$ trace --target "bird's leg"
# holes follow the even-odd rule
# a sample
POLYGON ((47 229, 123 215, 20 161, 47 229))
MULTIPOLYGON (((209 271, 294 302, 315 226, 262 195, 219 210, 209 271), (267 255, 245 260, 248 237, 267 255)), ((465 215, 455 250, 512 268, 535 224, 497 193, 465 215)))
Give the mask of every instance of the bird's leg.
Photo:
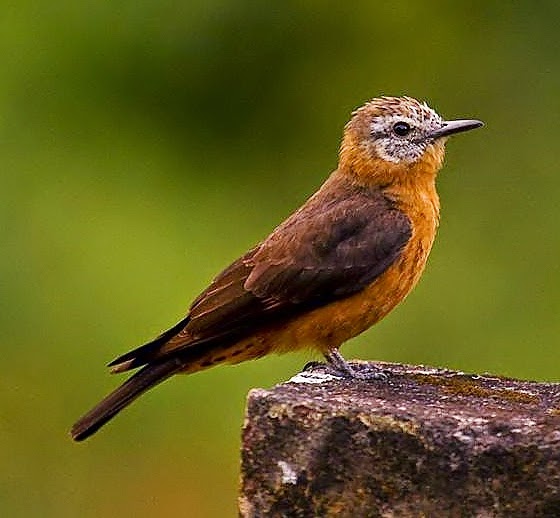
POLYGON ((324 354, 325 358, 330 365, 332 367, 346 377, 350 377, 352 378, 359 377, 358 374, 343 357, 337 349, 333 349, 324 354))

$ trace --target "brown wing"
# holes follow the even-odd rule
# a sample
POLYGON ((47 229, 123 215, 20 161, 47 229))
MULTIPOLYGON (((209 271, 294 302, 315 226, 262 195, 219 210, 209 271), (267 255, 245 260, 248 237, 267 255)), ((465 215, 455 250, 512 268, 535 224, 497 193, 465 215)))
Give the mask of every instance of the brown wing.
POLYGON ((393 207, 391 202, 379 191, 373 192, 351 186, 339 187, 335 189, 324 188, 281 225, 263 242, 222 272, 193 303, 185 319, 152 342, 115 360, 113 366, 128 361, 127 368, 137 367, 161 356, 158 351, 165 345, 165 357, 186 351, 197 345, 237 340, 272 322, 288 319, 362 290, 394 262, 411 236, 411 225, 406 215, 393 207))

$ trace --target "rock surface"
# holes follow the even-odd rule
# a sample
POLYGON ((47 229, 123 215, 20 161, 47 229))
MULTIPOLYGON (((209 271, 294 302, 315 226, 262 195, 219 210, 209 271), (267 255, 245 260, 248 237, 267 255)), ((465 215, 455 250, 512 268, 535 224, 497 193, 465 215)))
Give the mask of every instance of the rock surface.
POLYGON ((549 517, 560 516, 560 384, 529 382, 486 375, 471 375, 454 371, 414 366, 360 362, 352 364, 355 369, 367 371, 375 365, 391 373, 387 381, 344 379, 330 375, 320 367, 298 375, 291 380, 270 390, 254 389, 249 394, 243 436, 241 493, 239 503, 240 515, 244 517, 397 517, 408 516, 549 517))

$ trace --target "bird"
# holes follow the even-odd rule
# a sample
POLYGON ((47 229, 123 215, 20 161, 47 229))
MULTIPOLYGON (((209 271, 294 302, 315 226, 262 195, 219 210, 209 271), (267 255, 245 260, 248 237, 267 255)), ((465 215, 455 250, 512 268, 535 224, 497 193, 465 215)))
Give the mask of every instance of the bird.
POLYGON ((258 244, 222 271, 192 303, 185 317, 153 340, 117 358, 109 364, 113 373, 137 370, 127 380, 75 423, 70 436, 78 442, 86 439, 147 390, 178 373, 193 373, 223 363, 233 364, 267 355, 309 348, 322 354, 328 366, 343 377, 360 378, 359 372, 339 352, 340 346, 378 322, 408 295, 423 273, 438 227, 440 207, 435 181, 444 160, 446 140, 452 135, 484 126, 476 119, 445 120, 425 103, 408 96, 382 96, 370 100, 354 111, 344 128, 337 167, 311 197, 258 244))

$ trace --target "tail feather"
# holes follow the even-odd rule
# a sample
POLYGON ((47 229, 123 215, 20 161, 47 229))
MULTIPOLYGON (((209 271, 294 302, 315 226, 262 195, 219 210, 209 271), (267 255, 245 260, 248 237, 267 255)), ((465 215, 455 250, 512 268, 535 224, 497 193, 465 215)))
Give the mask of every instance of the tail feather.
POLYGON ((76 422, 71 430, 71 435, 74 440, 81 441, 90 436, 143 393, 166 379, 178 371, 184 364, 172 358, 164 362, 148 365, 143 368, 132 376, 76 422))
POLYGON ((191 317, 187 316, 172 327, 161 334, 153 340, 122 355, 109 363, 107 367, 112 367, 111 373, 122 372, 148 363, 157 357, 162 346, 179 333, 187 324, 191 317))

